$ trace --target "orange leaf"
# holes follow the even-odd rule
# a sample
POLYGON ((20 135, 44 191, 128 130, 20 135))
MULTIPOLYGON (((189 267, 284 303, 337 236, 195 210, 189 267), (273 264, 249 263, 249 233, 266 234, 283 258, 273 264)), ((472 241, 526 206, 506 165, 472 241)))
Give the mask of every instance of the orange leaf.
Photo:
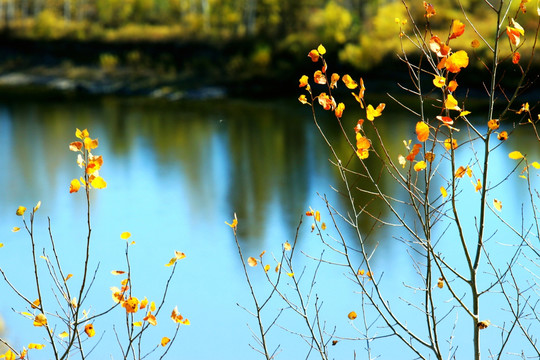
POLYGON ((258 261, 257 259, 253 257, 249 257, 248 260, 248 265, 252 267, 258 266, 257 265, 258 261))
POLYGON ((82 142, 78 141, 76 142, 74 142, 70 143, 69 148, 69 150, 74 151, 74 152, 81 151, 83 144, 82 142))
POLYGON ((85 137, 83 141, 86 150, 89 151, 98 147, 98 139, 92 139, 89 137, 85 137))
POLYGON ((89 323, 90 324, 85 325, 85 333, 86 333, 88 337, 93 337, 95 334, 95 330, 93 324, 89 323))
POLYGON ((170 341, 171 340, 167 337, 164 337, 162 338, 160 343, 162 347, 166 346, 170 341))
POLYGON ((438 285, 438 288, 442 289, 444 286, 444 280, 441 276, 438 280, 437 287, 438 285))
POLYGON ((443 57, 447 56, 450 52, 451 48, 447 45, 442 41, 441 41, 439 37, 435 35, 431 37, 429 44, 430 49, 437 54, 438 57, 443 57))
POLYGON ((492 119, 488 121, 488 128, 491 130, 497 130, 499 128, 500 124, 499 120, 497 119, 492 119))
POLYGON ((408 160, 412 162, 416 156, 419 152, 422 147, 422 145, 420 144, 415 144, 413 147, 412 151, 410 153, 406 158, 406 160, 408 160))
POLYGON ((335 114, 337 118, 341 118, 343 114, 344 108, 345 110, 345 105, 343 103, 339 103, 335 110, 335 114))
POLYGON ((300 78, 299 83, 299 87, 304 87, 308 85, 308 76, 304 75, 300 78))
POLYGON ((351 320, 353 320, 357 318, 357 315, 355 311, 352 311, 348 314, 348 318, 351 320))
POLYGON ((47 324, 47 319, 45 315, 41 313, 37 315, 36 315, 33 322, 33 325, 37 327, 46 326, 47 324))
POLYGON ((447 70, 453 73, 457 73, 460 72, 461 68, 463 68, 467 67, 469 63, 469 59, 467 53, 463 50, 459 50, 448 57, 446 61, 445 66, 447 70))
POLYGON ((517 51, 513 53, 512 59, 512 63, 514 64, 518 64, 520 60, 521 57, 519 51, 518 53, 517 51))
POLYGON ((320 56, 318 51, 314 49, 309 52, 308 57, 310 57, 313 62, 317 62, 319 60, 319 56, 320 56))
POLYGON ((331 88, 333 88, 337 87, 337 82, 338 82, 340 78, 339 74, 335 73, 334 72, 331 76, 331 88))
POLYGON ((283 244, 284 250, 289 251, 293 248, 292 247, 290 243, 288 242, 286 242, 283 244))
POLYGON ((481 185, 480 179, 478 179, 476 184, 475 187, 475 191, 477 192, 482 189, 482 183, 481 185))
POLYGON ((508 133, 505 131, 503 131, 499 133, 498 136, 497 136, 500 141, 504 141, 508 139, 508 133))
POLYGON ((464 33, 465 29, 465 25, 459 20, 453 20, 452 26, 451 29, 451 34, 449 38, 449 40, 454 39, 460 36, 464 33))
POLYGON ((436 15, 436 12, 433 5, 425 1, 424 0, 423 5, 425 9, 425 17, 428 18, 432 17, 432 16, 436 15))
POLYGON ((441 76, 437 76, 437 74, 433 80, 433 83, 436 87, 441 88, 446 84, 446 78, 441 76))
POLYGON ((419 142, 425 142, 429 137, 430 133, 429 126, 425 123, 423 121, 419 121, 416 125, 416 131, 417 137, 419 142))
POLYGON ((35 309, 40 306, 40 301, 41 300, 37 299, 31 303, 33 304, 31 305, 32 309, 35 309))
POLYGON ((112 276, 113 275, 118 275, 123 274, 126 272, 124 271, 118 270, 115 270, 111 271, 112 276))
POLYGON ((144 321, 146 321, 152 325, 155 326, 157 325, 157 321, 155 316, 149 312, 148 312, 146 317, 143 318, 144 321))
POLYGON ((466 173, 466 169, 462 166, 461 166, 456 170, 455 175, 455 177, 458 178, 462 178, 466 173))
POLYGON ((320 70, 316 70, 314 74, 314 82, 318 84, 323 85, 327 83, 326 77, 320 70))
POLYGON ((478 322, 477 327, 478 325, 478 328, 482 330, 482 329, 486 329, 491 323, 490 320, 485 320, 478 322))
POLYGON ((301 102, 303 104, 308 104, 308 101, 306 95, 302 94, 303 95, 300 95, 298 99, 300 103, 301 102))
POLYGON ((135 313, 138 311, 139 307, 139 302, 138 298, 134 297, 131 297, 122 303, 122 307, 124 307, 125 308, 127 313, 135 313))
POLYGON ((448 85, 448 89, 450 92, 454 92, 456 89, 458 85, 458 84, 455 80, 451 80, 448 85))

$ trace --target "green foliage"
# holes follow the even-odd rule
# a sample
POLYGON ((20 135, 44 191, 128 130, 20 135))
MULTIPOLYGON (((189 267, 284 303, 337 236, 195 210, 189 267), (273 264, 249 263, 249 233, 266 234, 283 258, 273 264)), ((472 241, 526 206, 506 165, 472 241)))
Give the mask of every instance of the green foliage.
POLYGON ((110 72, 115 70, 118 64, 118 57, 112 54, 106 53, 100 55, 99 61, 100 63, 100 67, 105 71, 106 71, 110 72))
POLYGON ((64 25, 64 21, 56 12, 52 10, 46 9, 39 14, 34 24, 33 31, 34 36, 39 38, 50 39, 55 39, 60 37, 63 35, 64 25))

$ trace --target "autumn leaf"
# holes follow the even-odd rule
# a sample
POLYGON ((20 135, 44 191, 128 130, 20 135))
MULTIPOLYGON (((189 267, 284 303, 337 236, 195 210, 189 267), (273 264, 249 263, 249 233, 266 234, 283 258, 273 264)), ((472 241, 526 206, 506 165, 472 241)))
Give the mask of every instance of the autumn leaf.
POLYGON ((502 203, 501 201, 497 199, 493 199, 493 204, 495 208, 499 211, 503 210, 502 209, 502 203))
POLYGON ((13 232, 17 232, 20 231, 20 227, 13 227, 11 231, 13 232))
POLYGON ((25 215, 24 214, 26 210, 26 207, 22 206, 19 206, 16 211, 16 215, 19 216, 25 215))
POLYGON ((447 193, 446 189, 442 186, 440 188, 441 196, 442 194, 443 198, 446 198, 448 194, 447 193))
POLYGON ((103 178, 99 176, 95 176, 97 177, 94 177, 90 184, 95 188, 98 189, 103 189, 107 187, 107 184, 103 178))
POLYGON ((76 131, 75 136, 80 139, 83 140, 90 135, 87 130, 87 129, 82 130, 82 131, 77 128, 76 131))
POLYGON ((481 45, 480 44, 479 40, 475 39, 471 42, 471 47, 473 48, 477 48, 481 45))
POLYGON ((514 160, 518 160, 524 157, 522 153, 518 151, 514 151, 508 154, 509 158, 514 160))
POLYGON ((455 177, 458 178, 462 178, 466 173, 466 168, 465 168, 462 166, 461 166, 456 170, 455 175, 455 177))
POLYGON ((84 330, 88 337, 93 337, 95 334, 95 330, 93 324, 90 323, 85 325, 85 329, 84 330))
POLYGON ((429 44, 430 49, 437 54, 438 57, 444 57, 448 55, 450 51, 451 50, 449 46, 444 43, 437 35, 431 37, 429 44))
POLYGON ((434 86, 439 87, 437 88, 442 88, 446 83, 446 78, 441 76, 436 75, 433 81, 434 86))
POLYGON ((487 328, 491 323, 490 320, 484 320, 479 322, 478 321, 477 327, 482 330, 487 328))
POLYGON ((518 53, 517 51, 513 53, 512 59, 512 63, 514 64, 518 64, 520 60, 521 56, 519 52, 518 53))
POLYGON ((269 271, 270 267, 270 265, 268 264, 264 266, 264 271, 267 272, 269 271))
POLYGON ((318 51, 314 49, 313 49, 308 53, 308 57, 310 57, 313 62, 317 62, 319 59, 320 55, 318 51))
POLYGON ((115 270, 111 271, 111 274, 114 275, 120 275, 125 273, 125 271, 118 270, 115 270))
POLYGON ((326 52, 326 51, 325 47, 321 44, 317 47, 317 50, 320 55, 324 55, 326 52))
POLYGON ((459 108, 457 100, 456 100, 452 94, 448 94, 445 103, 445 108, 451 110, 456 110, 460 111, 461 109, 459 108))
POLYGON ((98 139, 92 139, 89 137, 85 137, 83 141, 85 149, 88 151, 92 150, 98 147, 98 139))
POLYGON ((38 308, 39 307, 41 303, 39 299, 36 299, 36 300, 32 302, 31 308, 34 309, 38 308))
POLYGON ((134 297, 130 297, 122 303, 122 307, 124 307, 125 308, 127 313, 136 313, 139 309, 139 302, 138 298, 134 297))
POLYGON ((326 77, 320 70, 316 70, 314 74, 314 82, 318 84, 323 85, 327 83, 326 77))
POLYGON ((69 280, 72 276, 73 278, 73 273, 72 275, 71 273, 67 275, 64 280, 65 281, 69 280))
POLYGON ((457 73, 461 71, 461 69, 467 67, 469 63, 469 59, 467 53, 463 50, 459 50, 451 55, 446 59, 445 66, 448 71, 453 73, 457 73))
POLYGON ((487 125, 490 130, 497 130, 499 128, 500 124, 499 120, 497 119, 492 119, 490 120, 489 120, 487 125))
POLYGON ((14 360, 16 359, 16 355, 12 351, 8 349, 3 355, 0 355, 0 358, 4 358, 4 360, 14 360))
POLYGON ((377 117, 381 116, 383 109, 384 111, 385 105, 384 103, 380 103, 377 107, 377 108, 374 109, 372 105, 368 105, 366 109, 366 116, 368 120, 373 121, 374 121, 374 118, 377 117))
POLYGON ((343 114, 344 108, 345 110, 345 105, 343 103, 339 103, 335 110, 335 114, 337 118, 341 118, 343 114))
POLYGON ((82 142, 78 141, 77 141, 69 144, 69 150, 72 151, 77 152, 82 150, 83 144, 82 142))
POLYGON ((416 156, 419 152, 422 147, 422 145, 420 144, 415 144, 413 147, 413 148, 409 154, 405 159, 412 162, 415 158, 416 156))
POLYGON ((337 87, 337 82, 338 82, 340 78, 339 74, 335 73, 334 72, 331 76, 331 88, 333 88, 337 87))
POLYGON ((418 172, 423 170, 425 169, 427 165, 425 161, 419 161, 421 162, 417 162, 414 166, 414 170, 418 172))
POLYGON ((444 148, 445 146, 446 150, 454 149, 454 151, 458 147, 456 139, 452 139, 448 138, 449 139, 445 139, 444 144, 444 148))
POLYGON ((346 86, 346 87, 350 89, 354 89, 358 87, 358 83, 352 79, 350 75, 346 74, 342 77, 342 80, 346 86))
MULTIPOLYGON (((481 190, 482 189, 482 185, 480 179, 478 179, 476 184, 475 187, 475 192, 477 192, 481 190)), ((473 184, 474 186, 474 183, 473 184)))
POLYGON ((164 337, 162 338, 160 343, 162 347, 165 347, 170 341, 170 339, 168 337, 164 337))
POLYGON ((69 191, 71 193, 77 192, 80 189, 81 185, 78 179, 73 179, 70 184, 69 191))
POLYGON ((437 287, 438 285, 438 288, 442 289, 444 286, 444 280, 441 276, 438 280, 437 287))
POLYGON ((508 139, 508 133, 505 131, 500 132, 497 136, 497 137, 500 141, 504 141, 508 139))
POLYGON ((155 316, 156 315, 151 314, 151 312, 148 312, 146 316, 146 317, 143 318, 143 321, 147 321, 150 324, 154 326, 158 325, 157 324, 157 320, 155 316))
POLYGON ((323 231, 326 230, 327 226, 325 222, 322 222, 321 227, 321 228, 323 231))
POLYGON ((327 94, 323 92, 324 93, 319 94, 318 99, 319 104, 326 110, 334 110, 336 106, 336 103, 333 97, 328 95, 327 94))
POLYGON ((36 327, 46 326, 47 324, 47 319, 45 315, 41 313, 37 315, 36 315, 33 322, 33 325, 36 327))
POLYGON ((355 320, 357 317, 357 315, 355 311, 351 311, 348 315, 348 318, 351 320, 355 320))
POLYGON ((299 87, 304 87, 308 85, 308 78, 309 80, 308 76, 304 75, 300 78, 299 83, 299 87))
POLYGON ((315 214, 315 221, 320 222, 321 220, 321 216, 319 211, 316 211, 315 214))
POLYGON ((451 80, 448 85, 448 87, 447 87, 450 92, 454 92, 457 88, 458 87, 458 83, 454 80, 451 80))
POLYGON ((424 1, 423 0, 423 5, 425 9, 425 17, 429 19, 431 17, 437 14, 436 13, 436 12, 433 5, 424 1))
POLYGON ((293 248, 292 247, 290 243, 289 242, 285 242, 283 245, 284 250, 289 251, 293 248))
POLYGON ((249 257, 247 262, 249 266, 253 267, 257 266, 258 262, 258 260, 257 259, 253 257, 249 257))
POLYGON ((449 40, 454 39, 460 36, 464 33, 465 29, 465 25, 459 20, 453 20, 453 22, 451 28, 451 33, 449 39, 449 40))
POLYGON ((307 99, 306 95, 302 95, 304 94, 300 95, 298 99, 300 103, 301 102, 303 104, 309 104, 308 100, 307 99))
POLYGON ((58 335, 59 338, 63 339, 69 336, 69 334, 65 331, 59 334, 58 335))
POLYGON ((185 318, 178 312, 178 308, 176 307, 172 310, 171 319, 176 323, 186 325, 190 325, 190 324, 189 320, 185 318))
POLYGON ((225 224, 226 224, 235 230, 236 230, 238 223, 238 221, 236 217, 236 213, 231 223, 225 222, 225 224))
POLYGON ((416 131, 417 137, 419 142, 424 142, 428 139, 430 134, 429 127, 425 122, 421 121, 418 121, 416 125, 416 131))

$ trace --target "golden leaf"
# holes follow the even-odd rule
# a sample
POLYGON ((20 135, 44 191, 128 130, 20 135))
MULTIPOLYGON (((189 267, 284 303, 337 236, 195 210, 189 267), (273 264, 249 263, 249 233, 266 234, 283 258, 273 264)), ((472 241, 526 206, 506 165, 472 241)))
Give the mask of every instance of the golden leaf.
POLYGON ((170 339, 168 337, 164 337, 162 338, 160 343, 162 347, 165 347, 170 341, 170 339))
POLYGON ((442 186, 440 188, 441 195, 442 193, 443 198, 446 198, 448 194, 447 193, 446 189, 442 186))
POLYGON ((16 211, 16 215, 18 216, 22 216, 25 212, 26 211, 26 207, 22 206, 19 206, 16 211))
POLYGON ((257 266, 258 261, 257 259, 253 257, 249 257, 247 262, 249 266, 253 267, 257 266))
POLYGON ((414 170, 418 172, 424 170, 427 166, 427 165, 425 161, 418 161, 414 166, 414 170))
POLYGON ((93 337, 95 334, 95 330, 93 324, 90 323, 85 325, 85 329, 84 330, 88 337, 93 337))
POLYGON ((351 311, 348 315, 348 318, 351 320, 355 320, 357 317, 357 315, 355 311, 351 311))
POLYGON ((495 208, 499 211, 503 210, 502 209, 502 203, 501 201, 497 199, 493 199, 493 204, 495 208))
POLYGON ((490 320, 484 320, 479 322, 478 321, 477 327, 478 325, 478 328, 482 330, 487 328, 491 323, 490 320))
POLYGON ((286 251, 290 251, 292 248, 291 244, 289 242, 285 242, 283 245, 283 246, 286 251))
POLYGON ((510 159, 512 159, 516 160, 520 159, 524 157, 521 152, 517 151, 512 151, 514 152, 509 153, 509 155, 508 155, 510 159))
POLYGON ((131 233, 129 232, 122 232, 120 236, 120 238, 126 240, 130 238, 131 237, 131 233))
POLYGON ((20 231, 20 228, 18 227, 13 227, 11 231, 13 232, 17 232, 20 231))
POLYGON ((428 139, 430 134, 429 127, 425 122, 421 121, 418 121, 416 125, 416 131, 417 137, 419 142, 424 142, 428 139))
POLYGON ((46 326, 47 324, 47 319, 45 315, 41 313, 37 315, 36 315, 33 322, 33 325, 37 327, 46 326))

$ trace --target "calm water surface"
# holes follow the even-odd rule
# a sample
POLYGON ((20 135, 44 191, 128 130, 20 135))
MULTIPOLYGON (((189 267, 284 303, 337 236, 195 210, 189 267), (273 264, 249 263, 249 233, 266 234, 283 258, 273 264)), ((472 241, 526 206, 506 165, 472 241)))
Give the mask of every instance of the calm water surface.
MULTIPOLYGON (((42 205, 36 221, 36 241, 48 250, 47 217, 51 219, 52 231, 62 257, 64 273, 74 273, 73 284, 80 280, 85 238, 85 201, 82 193, 68 194, 69 181, 80 176, 75 154, 66 146, 73 140, 75 128, 88 128, 92 137, 100 138, 97 153, 105 158, 101 173, 108 183, 107 189, 92 193, 93 252, 92 269, 99 267, 86 307, 93 314, 111 306, 110 286, 118 286, 122 278, 111 274, 110 270, 126 270, 125 243, 118 235, 128 230, 136 244, 130 248, 134 296, 158 301, 171 269, 163 266, 172 257, 174 249, 185 252, 187 257, 178 264, 164 311, 146 339, 150 349, 164 336, 172 337, 174 327, 168 316, 174 305, 192 322, 191 326, 182 328, 171 358, 194 359, 254 359, 258 354, 248 346, 254 343, 248 324, 255 330, 257 322, 237 304, 253 309, 231 230, 223 223, 231 220, 236 211, 239 219, 239 237, 246 256, 257 256, 263 250, 268 251, 267 259, 273 266, 272 253, 279 255, 282 242, 293 240, 301 215, 310 207, 322 210, 324 193, 338 208, 344 201, 330 186, 341 186, 337 173, 328 163, 329 152, 312 125, 310 111, 294 102, 209 101, 176 104, 143 100, 111 98, 87 101, 26 101, 0 104, 0 152, 5 170, 0 172, 0 240, 5 246, 0 251, 0 264, 15 285, 33 299, 31 259, 25 232, 11 233, 12 226, 22 226, 14 211, 20 204, 30 208, 41 199, 42 205)), ((315 290, 324 301, 321 311, 328 331, 344 337, 360 337, 345 316, 352 310, 359 311, 359 296, 338 267, 322 266, 315 290)), ((380 242, 374 265, 397 291, 406 291, 400 284, 418 282, 415 272, 407 266, 411 255, 397 238, 399 233, 382 230, 365 241, 380 242)), ((43 342, 43 333, 11 309, 26 311, 3 283, 0 298, 0 313, 6 324, 5 337, 19 349, 31 342, 43 342)), ((99 339, 100 344, 89 358, 121 358, 115 332, 121 335, 126 327, 122 309, 116 309, 114 315, 94 321, 98 336, 87 341, 84 346, 90 350, 99 339)), ((380 126, 389 136, 388 146, 394 153, 405 152, 401 140, 413 137, 415 119, 393 111, 390 105, 380 126)), ((307 344, 297 336, 275 326, 271 349, 280 343, 281 359, 305 359, 307 344)), ((298 241, 302 251, 318 257, 324 249, 310 229, 312 219, 304 218, 298 241)), ((510 181, 501 189, 505 212, 519 214, 519 200, 527 195, 521 187, 510 181)), ((341 341, 330 349, 333 359, 353 358, 354 351, 363 359, 365 342, 341 341)), ((509 149, 504 145, 494 154, 497 171, 505 172, 513 167, 505 159, 509 149)), ((278 323, 291 331, 305 331, 298 320, 292 320, 286 311, 278 323)), ((249 269, 262 295, 267 289, 261 269, 249 269)), ((314 262, 299 253, 298 268, 308 265, 305 283, 307 289, 314 262)), ((538 145, 525 139, 511 143, 527 146, 529 155, 539 157, 538 145)), ((400 192, 383 179, 380 184, 399 198, 400 192)), ((267 321, 272 322, 271 313, 284 305, 277 302, 271 304, 267 321)), ((339 133, 331 123, 324 123, 331 137, 339 133)), ((361 221, 367 232, 373 225, 373 220, 367 217, 361 221)), ((382 218, 390 216, 383 209, 370 208, 382 218)), ((344 117, 351 130, 357 119, 344 117)), ((407 305, 395 303, 396 308, 410 309, 407 305)), ((399 354, 403 349, 398 345, 392 353, 399 354)), ((443 245, 442 249, 452 250, 453 244, 443 245)))

